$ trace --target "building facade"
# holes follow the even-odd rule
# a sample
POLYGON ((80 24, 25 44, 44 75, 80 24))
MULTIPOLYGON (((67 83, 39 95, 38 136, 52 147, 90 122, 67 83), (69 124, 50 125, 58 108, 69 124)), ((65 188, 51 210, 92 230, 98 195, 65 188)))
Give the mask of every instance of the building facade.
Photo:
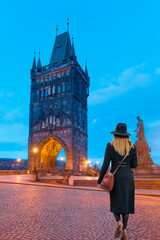
POLYGON ((69 33, 68 31, 56 36, 54 45, 49 64, 50 65, 42 66, 40 56, 36 65, 36 60, 34 56, 33 65, 31 71, 30 106, 29 127, 28 152, 28 169, 33 170, 35 166, 38 169, 44 169, 55 168, 56 164, 56 160, 59 153, 63 148, 66 155, 66 169, 72 169, 80 171, 85 170, 86 166, 87 156, 87 99, 89 95, 89 88, 90 82, 86 64, 84 72, 79 64, 76 57, 73 40, 71 45, 69 33), (37 148, 37 153, 34 153, 33 148, 37 148))

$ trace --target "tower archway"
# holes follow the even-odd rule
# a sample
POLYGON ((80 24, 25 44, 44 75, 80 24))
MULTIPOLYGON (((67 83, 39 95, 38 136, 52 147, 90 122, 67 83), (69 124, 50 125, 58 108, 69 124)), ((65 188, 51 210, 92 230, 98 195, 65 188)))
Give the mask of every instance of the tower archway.
POLYGON ((42 141, 38 147, 39 151, 38 157, 38 161, 36 161, 37 168, 40 169, 51 169, 56 168, 57 164, 57 157, 61 151, 63 149, 64 149, 65 155, 65 159, 67 159, 67 150, 64 144, 61 140, 56 138, 57 137, 48 137, 42 141))

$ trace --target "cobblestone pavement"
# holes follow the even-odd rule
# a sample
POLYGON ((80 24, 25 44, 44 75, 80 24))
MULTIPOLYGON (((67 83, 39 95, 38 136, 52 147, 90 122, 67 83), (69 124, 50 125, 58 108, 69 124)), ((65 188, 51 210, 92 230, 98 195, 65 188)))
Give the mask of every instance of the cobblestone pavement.
MULTIPOLYGON (((113 236, 116 226, 116 222, 113 215, 110 211, 109 194, 104 192, 67 189, 59 188, 51 188, 47 187, 7 184, 0 183, 0 240, 12 240, 14 239, 25 240, 103 240, 114 239, 113 236)), ((159 226, 160 220, 160 198, 143 196, 138 196, 137 194, 135 202, 135 214, 130 215, 127 229, 128 235, 128 239, 135 240, 160 240, 160 230, 159 226)))

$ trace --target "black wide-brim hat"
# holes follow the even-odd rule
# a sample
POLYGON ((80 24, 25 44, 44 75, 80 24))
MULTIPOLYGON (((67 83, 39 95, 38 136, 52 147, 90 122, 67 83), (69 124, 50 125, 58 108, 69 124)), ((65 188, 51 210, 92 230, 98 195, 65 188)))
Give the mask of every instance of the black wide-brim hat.
POLYGON ((116 127, 116 130, 109 133, 121 136, 127 136, 131 135, 131 134, 127 132, 127 125, 124 123, 118 123, 116 127))

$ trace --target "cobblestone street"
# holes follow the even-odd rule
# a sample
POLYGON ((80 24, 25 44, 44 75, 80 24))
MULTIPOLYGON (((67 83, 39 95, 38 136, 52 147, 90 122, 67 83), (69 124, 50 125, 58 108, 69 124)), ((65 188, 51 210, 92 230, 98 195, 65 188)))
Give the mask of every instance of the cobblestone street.
MULTIPOLYGON (((102 192, 69 189, 42 187, 22 185, 6 184, 0 183, 0 240, 11 240, 15 239, 24 240, 56 240, 99 240, 114 239, 113 236, 116 226, 116 222, 110 210, 109 201, 109 194, 102 192)), ((135 214, 131 215, 128 222, 128 239, 135 240, 156 240, 160 239, 159 220, 160 222, 160 198, 156 197, 136 196, 135 207, 135 214)))

